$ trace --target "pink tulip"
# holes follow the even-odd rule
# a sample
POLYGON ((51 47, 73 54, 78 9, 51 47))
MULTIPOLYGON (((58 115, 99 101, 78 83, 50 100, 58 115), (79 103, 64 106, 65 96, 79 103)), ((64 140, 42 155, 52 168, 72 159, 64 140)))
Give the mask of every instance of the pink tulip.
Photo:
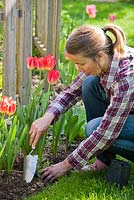
POLYGON ((53 85, 56 84, 60 76, 59 71, 55 70, 50 70, 48 73, 47 79, 49 84, 53 85))
POLYGON ((96 16, 96 6, 93 4, 89 5, 87 5, 86 8, 86 12, 89 16, 91 18, 95 18, 96 16))
POLYGON ((113 22, 115 21, 116 17, 116 15, 114 14, 109 14, 109 20, 113 22))

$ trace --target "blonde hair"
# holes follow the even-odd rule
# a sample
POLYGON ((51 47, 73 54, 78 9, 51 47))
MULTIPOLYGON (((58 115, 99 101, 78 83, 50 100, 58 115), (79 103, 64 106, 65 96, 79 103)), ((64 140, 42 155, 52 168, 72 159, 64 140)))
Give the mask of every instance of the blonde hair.
POLYGON ((125 35, 123 31, 120 27, 113 24, 106 24, 102 29, 100 28, 89 25, 85 25, 81 26, 74 30, 72 32, 69 36, 66 43, 65 51, 66 51, 69 53, 74 55, 79 54, 83 55, 85 57, 95 58, 95 57, 99 51, 104 51, 108 54, 112 55, 115 51, 116 52, 120 55, 123 55, 126 43, 126 39, 125 35), (113 34, 114 38, 114 40, 106 33, 107 31, 111 32, 113 34))

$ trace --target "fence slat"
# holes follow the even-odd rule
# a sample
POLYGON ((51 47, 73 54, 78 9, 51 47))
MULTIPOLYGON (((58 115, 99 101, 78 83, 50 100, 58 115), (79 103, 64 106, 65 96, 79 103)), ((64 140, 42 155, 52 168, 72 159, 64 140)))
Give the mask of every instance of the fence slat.
POLYGON ((22 17, 20 18, 18 18, 18 29, 17 46, 18 47, 17 50, 16 54, 17 56, 17 67, 16 69, 18 78, 17 79, 17 93, 18 93, 22 104, 26 104, 28 101, 30 93, 31 85, 31 75, 29 70, 27 69, 26 64, 26 59, 27 57, 32 55, 32 0, 20 0, 20 2, 18 5, 18 9, 21 10, 22 10, 22 17))
POLYGON ((36 32, 34 39, 34 43, 42 55, 51 53, 52 54, 58 59, 59 44, 60 26, 60 17, 62 0, 40 0, 36 0, 37 9, 36 10, 36 25, 35 30, 36 28, 35 34, 36 32))
POLYGON ((14 98, 15 98, 16 92, 16 55, 16 1, 18 0, 5 0, 4 5, 4 11, 5 15, 4 20, 4 41, 3 60, 3 66, 4 64, 3 71, 3 75, 2 79, 3 83, 2 82, 3 88, 3 95, 11 96, 14 98))

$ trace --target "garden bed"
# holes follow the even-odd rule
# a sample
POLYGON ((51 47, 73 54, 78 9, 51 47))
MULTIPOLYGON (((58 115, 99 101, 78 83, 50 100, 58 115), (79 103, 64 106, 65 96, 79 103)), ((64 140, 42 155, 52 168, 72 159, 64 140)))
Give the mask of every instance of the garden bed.
MULTIPOLYGON (((41 178, 36 175, 35 176, 32 181, 31 183, 26 183, 23 179, 23 158, 21 158, 17 161, 16 161, 14 169, 9 175, 5 174, 4 171, 1 171, 0 174, 0 200, 21 200, 27 197, 40 191, 45 187, 47 186, 42 182, 41 178)), ((46 149, 45 150, 43 158, 43 163, 49 163, 54 164, 63 160, 77 145, 78 144, 72 144, 72 145, 68 151, 65 150, 65 146, 64 142, 66 142, 63 140, 59 150, 56 156, 55 156, 51 154, 49 146, 44 148, 46 149)))

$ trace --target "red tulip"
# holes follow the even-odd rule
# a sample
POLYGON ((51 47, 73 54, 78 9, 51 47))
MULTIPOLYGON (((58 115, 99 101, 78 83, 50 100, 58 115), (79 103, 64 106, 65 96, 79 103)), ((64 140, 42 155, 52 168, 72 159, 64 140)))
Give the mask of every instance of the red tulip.
POLYGON ((26 61, 27 65, 27 68, 31 70, 35 68, 36 67, 35 58, 31 57, 27 57, 26 61))
POLYGON ((60 76, 59 72, 56 70, 50 70, 48 73, 47 79, 49 84, 53 85, 56 84, 60 76))
POLYGON ((44 58, 42 57, 38 57, 40 58, 36 58, 36 66, 38 70, 44 70, 45 68, 44 62, 44 58))
POLYGON ((45 57, 44 58, 44 68, 49 71, 50 70, 52 70, 56 64, 56 60, 54 56, 50 54, 49 54, 45 57))
POLYGON ((4 96, 3 98, 2 96, 2 101, 0 103, 0 111, 1 113, 5 113, 9 115, 13 115, 16 110, 16 102, 12 100, 12 97, 8 97, 4 96))
POLYGON ((13 115, 15 113, 16 109, 16 102, 14 101, 11 102, 13 103, 8 103, 7 108, 6 114, 7 113, 9 115, 13 115))
POLYGON ((0 113, 6 113, 7 107, 7 106, 4 102, 0 102, 0 113))
POLYGON ((116 17, 116 15, 114 14, 109 14, 109 20, 113 22, 115 21, 116 17))
POLYGON ((86 12, 89 16, 91 18, 95 18, 96 16, 96 6, 93 4, 89 5, 87 5, 86 8, 86 12))

